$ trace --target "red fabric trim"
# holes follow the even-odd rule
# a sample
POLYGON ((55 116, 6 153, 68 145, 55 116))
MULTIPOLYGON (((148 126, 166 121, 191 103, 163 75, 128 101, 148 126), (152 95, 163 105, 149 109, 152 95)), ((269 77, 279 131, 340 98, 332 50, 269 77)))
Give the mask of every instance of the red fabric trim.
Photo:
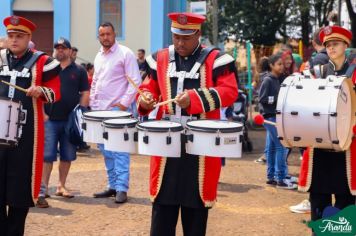
POLYGON ((150 194, 152 197, 156 197, 158 193, 159 175, 160 168, 161 158, 156 156, 152 156, 151 158, 150 165, 150 184, 149 182, 150 190, 150 194))
POLYGON ((221 158, 211 157, 205 157, 205 173, 209 173, 204 175, 203 192, 203 196, 200 197, 202 197, 204 202, 207 201, 215 201, 215 200, 217 196, 217 188, 221 170, 221 158))
POLYGON ((308 177, 309 169, 309 158, 312 158, 308 155, 310 155, 310 148, 308 147, 304 152, 300 170, 299 181, 299 186, 304 187, 306 187, 308 177))
MULTIPOLYGON (((42 178, 43 160, 44 156, 44 121, 43 100, 41 99, 36 99, 35 101, 38 109, 33 111, 37 116, 37 123, 33 124, 37 127, 37 149, 34 150, 34 158, 33 162, 36 163, 33 175, 34 175, 33 179, 34 183, 32 183, 33 187, 33 199, 37 199, 40 191, 40 187, 42 178)), ((60 99, 60 81, 59 76, 57 76, 51 80, 45 83, 42 83, 42 74, 44 65, 48 58, 48 56, 41 56, 36 63, 36 72, 37 76, 35 82, 35 86, 40 86, 44 85, 52 89, 55 93, 55 99, 58 100, 60 99)))
POLYGON ((351 153, 350 157, 351 161, 350 159, 351 166, 350 171, 351 171, 350 175, 351 179, 350 181, 351 185, 350 187, 352 191, 356 191, 356 137, 354 137, 351 144, 350 149, 350 153, 351 153))

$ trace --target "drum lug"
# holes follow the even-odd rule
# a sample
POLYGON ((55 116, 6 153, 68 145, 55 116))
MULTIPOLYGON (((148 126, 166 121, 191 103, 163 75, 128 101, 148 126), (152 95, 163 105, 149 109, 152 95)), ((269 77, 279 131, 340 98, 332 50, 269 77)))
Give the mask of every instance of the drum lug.
POLYGON ((279 115, 281 114, 281 111, 280 110, 276 110, 276 114, 279 115))
POLYGON ((323 141, 323 139, 321 138, 317 138, 315 139, 317 143, 322 143, 323 141))
POLYGON ((144 137, 143 135, 143 142, 146 144, 150 143, 149 142, 149 136, 145 135, 144 137))
POLYGON ((239 135, 239 143, 242 143, 243 141, 244 136, 243 135, 239 135))
POLYGON ((124 141, 128 141, 129 139, 129 135, 126 131, 124 134, 124 141))
POLYGON ((220 144, 220 139, 221 141, 220 137, 216 137, 215 141, 215 145, 219 146, 220 144))
POLYGON ((86 130, 87 126, 86 123, 82 123, 81 126, 83 130, 86 130))
POLYGON ((287 84, 282 83, 280 86, 281 87, 287 87, 287 84))
POLYGON ((320 112, 313 112, 313 116, 320 116, 320 112))
POLYGON ((193 134, 187 134, 186 137, 187 142, 186 140, 187 143, 189 141, 192 142, 194 141, 194 137, 193 134))
POLYGON ((169 145, 171 144, 172 140, 170 136, 167 136, 166 139, 166 144, 169 145))
POLYGON ((138 132, 134 132, 134 141, 137 142, 138 140, 138 132))
POLYGON ((320 90, 324 90, 325 88, 325 86, 319 86, 318 89, 320 90))
POLYGON ((341 89, 341 86, 339 85, 335 85, 334 88, 337 89, 341 89))
POLYGON ((283 137, 278 136, 278 138, 280 141, 284 139, 283 137))
POLYGON ((333 143, 331 144, 339 144, 339 140, 335 140, 331 142, 333 143))
POLYGON ((330 116, 335 117, 337 117, 337 112, 334 112, 330 113, 330 116))
POLYGON ((298 115, 298 111, 293 111, 292 110, 291 115, 298 115))
POLYGON ((294 137, 293 140, 296 141, 296 142, 301 140, 301 137, 294 137))
POLYGON ((301 85, 296 85, 296 89, 303 89, 303 86, 301 85))
POLYGON ((108 140, 108 132, 103 132, 103 138, 107 140, 108 140))

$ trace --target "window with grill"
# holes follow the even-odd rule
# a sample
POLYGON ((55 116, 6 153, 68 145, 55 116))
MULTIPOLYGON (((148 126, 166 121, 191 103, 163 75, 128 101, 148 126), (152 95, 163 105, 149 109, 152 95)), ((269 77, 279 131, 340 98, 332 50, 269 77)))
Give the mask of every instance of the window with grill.
POLYGON ((122 0, 100 0, 100 7, 99 24, 101 24, 105 22, 109 22, 112 23, 115 29, 116 37, 118 38, 122 38, 123 36, 123 5, 122 0))

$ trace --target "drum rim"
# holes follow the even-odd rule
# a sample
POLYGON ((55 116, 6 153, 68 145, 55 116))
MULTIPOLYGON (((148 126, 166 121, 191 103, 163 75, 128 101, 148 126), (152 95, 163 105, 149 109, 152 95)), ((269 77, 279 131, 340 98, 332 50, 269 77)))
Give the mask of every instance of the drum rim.
POLYGON ((160 121, 161 120, 148 120, 150 121, 145 121, 137 124, 136 127, 137 129, 141 131, 158 132, 168 132, 166 131, 176 132, 183 131, 184 129, 184 128, 180 123, 176 122, 170 121, 172 123, 179 124, 180 126, 168 128, 166 127, 143 127, 139 125, 149 123, 160 121))
POLYGON ((115 116, 116 117, 109 116, 111 117, 104 117, 92 116, 88 116, 85 114, 92 112, 96 112, 109 111, 111 110, 96 110, 92 111, 89 111, 83 112, 83 118, 84 120, 95 121, 99 121, 111 119, 129 118, 133 115, 129 112, 125 111, 120 111, 123 112, 128 113, 128 115, 123 116, 119 117, 115 116))
POLYGON ((13 102, 21 105, 21 103, 22 105, 21 100, 14 99, 12 98, 13 99, 6 97, 4 97, 0 96, 0 100, 4 100, 13 102))
POLYGON ((107 123, 109 120, 124 119, 126 118, 116 118, 114 119, 107 119, 104 121, 103 122, 103 126, 106 128, 123 128, 127 127, 128 128, 132 128, 136 127, 136 126, 138 122, 138 120, 133 118, 132 117, 132 122, 123 124, 119 124, 107 123))
POLYGON ((202 127, 198 127, 190 125, 190 123, 200 121, 222 121, 224 120, 212 119, 200 119, 198 120, 194 120, 187 122, 186 127, 188 130, 209 133, 215 133, 218 131, 220 131, 222 133, 227 133, 242 132, 243 128, 243 124, 239 122, 233 121, 227 121, 229 122, 238 124, 242 125, 240 127, 228 128, 220 128, 202 127))

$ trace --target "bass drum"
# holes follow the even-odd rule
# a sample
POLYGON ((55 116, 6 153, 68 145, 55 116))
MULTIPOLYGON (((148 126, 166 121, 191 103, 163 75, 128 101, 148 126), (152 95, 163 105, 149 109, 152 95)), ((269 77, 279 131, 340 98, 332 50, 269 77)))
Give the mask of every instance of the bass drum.
POLYGON ((355 123, 356 117, 356 97, 351 80, 344 77, 329 76, 325 79, 306 79, 300 75, 293 75, 285 79, 281 86, 278 97, 277 108, 276 125, 279 138, 284 146, 289 147, 306 147, 310 146, 323 149, 333 149, 339 151, 347 150, 351 144, 352 138, 352 128, 355 123))

